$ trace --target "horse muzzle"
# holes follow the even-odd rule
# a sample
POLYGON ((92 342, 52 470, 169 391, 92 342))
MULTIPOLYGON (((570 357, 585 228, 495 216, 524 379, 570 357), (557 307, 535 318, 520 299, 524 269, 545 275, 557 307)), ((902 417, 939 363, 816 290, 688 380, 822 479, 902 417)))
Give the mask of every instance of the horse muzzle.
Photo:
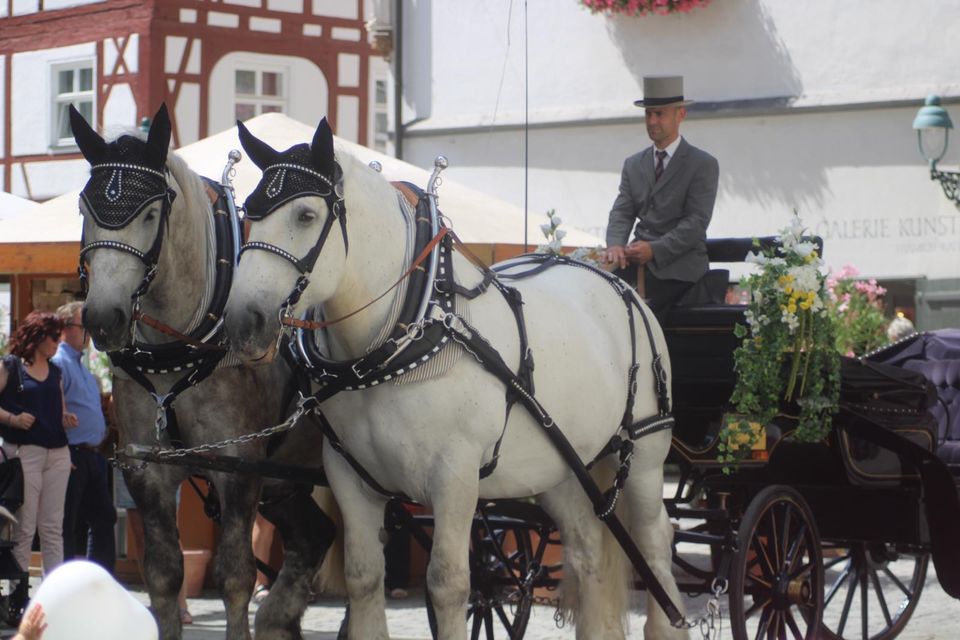
POLYGON ((131 326, 130 312, 118 306, 98 306, 92 305, 88 302, 83 308, 82 313, 83 325, 89 333, 96 348, 101 351, 113 351, 121 349, 129 343, 131 326))
POLYGON ((269 321, 266 314, 258 308, 250 306, 244 309, 228 309, 225 316, 225 325, 231 349, 246 365, 255 366, 268 364, 272 361, 276 354, 277 337, 280 331, 279 321, 275 319, 269 321))

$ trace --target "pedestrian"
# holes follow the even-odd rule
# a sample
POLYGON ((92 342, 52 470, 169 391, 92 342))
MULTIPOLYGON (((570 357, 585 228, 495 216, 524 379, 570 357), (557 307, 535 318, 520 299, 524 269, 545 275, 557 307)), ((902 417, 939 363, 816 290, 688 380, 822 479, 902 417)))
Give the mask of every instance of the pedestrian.
POLYGON ((64 538, 64 557, 69 560, 79 555, 97 563, 112 574, 116 563, 115 530, 117 515, 110 489, 108 462, 98 449, 108 433, 102 408, 100 387, 96 378, 82 363, 83 352, 90 342, 90 337, 82 325, 82 302, 71 302, 60 307, 56 313, 64 326, 57 352, 51 360, 61 369, 63 377, 63 389, 67 410, 77 415, 78 427, 67 432, 72 467, 67 490, 63 524, 64 538), (77 528, 82 528, 83 546, 78 546, 77 528))
MULTIPOLYGON (((252 533, 252 546, 255 559, 269 567, 276 527, 258 512, 254 521, 252 533)), ((252 600, 255 604, 260 604, 268 597, 273 578, 262 571, 258 565, 252 600)))
POLYGON ((896 342, 901 339, 917 333, 915 327, 912 321, 899 311, 897 315, 890 323, 887 329, 887 334, 888 342, 896 342))
POLYGON ((56 352, 63 324, 55 314, 33 311, 26 317, 19 328, 11 335, 8 348, 10 355, 4 358, 0 373, 0 435, 3 439, 3 448, 8 457, 20 457, 24 478, 24 502, 16 514, 17 522, 14 528, 14 557, 23 570, 29 570, 31 548, 35 533, 39 533, 44 573, 48 574, 63 562, 63 528, 64 506, 71 465, 66 430, 77 426, 77 417, 65 409, 60 368, 50 360, 56 352))
POLYGON ((603 261, 617 268, 617 274, 637 288, 661 323, 669 310, 709 269, 705 240, 718 190, 719 167, 716 158, 690 144, 680 135, 680 126, 686 116, 686 106, 693 102, 684 98, 682 76, 649 76, 643 78, 644 98, 633 103, 645 110, 646 132, 654 144, 624 161, 618 195, 610 212, 603 261), (633 230, 634 240, 629 242, 633 230))

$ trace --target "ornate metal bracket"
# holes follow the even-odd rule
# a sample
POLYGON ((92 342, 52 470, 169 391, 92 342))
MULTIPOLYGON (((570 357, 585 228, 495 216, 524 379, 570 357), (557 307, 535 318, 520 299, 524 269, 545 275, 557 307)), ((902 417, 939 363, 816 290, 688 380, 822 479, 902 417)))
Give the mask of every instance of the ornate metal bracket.
POLYGON ((939 181, 946 197, 953 202, 958 209, 960 209, 960 172, 954 171, 944 171, 938 170, 934 164, 931 168, 930 179, 939 181))

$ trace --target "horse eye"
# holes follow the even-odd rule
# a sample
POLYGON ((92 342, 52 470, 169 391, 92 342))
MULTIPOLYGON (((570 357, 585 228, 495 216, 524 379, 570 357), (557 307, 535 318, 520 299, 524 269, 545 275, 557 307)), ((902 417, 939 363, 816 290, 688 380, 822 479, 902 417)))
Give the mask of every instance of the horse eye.
POLYGON ((147 212, 144 218, 144 222, 149 222, 155 219, 155 214, 152 210, 147 212))
POLYGON ((308 223, 313 221, 316 217, 315 211, 307 210, 302 210, 298 215, 298 221, 302 223, 308 223))

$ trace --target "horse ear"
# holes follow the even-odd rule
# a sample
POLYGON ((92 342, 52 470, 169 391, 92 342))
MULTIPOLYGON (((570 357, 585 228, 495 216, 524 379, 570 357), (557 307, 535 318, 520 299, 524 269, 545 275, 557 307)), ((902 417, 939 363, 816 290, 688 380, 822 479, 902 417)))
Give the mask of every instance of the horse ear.
POLYGON ((237 125, 239 137, 242 146, 254 164, 263 171, 274 163, 279 153, 266 143, 257 138, 247 129, 243 123, 238 120, 237 125))
POLYGON ((107 149, 107 144, 103 138, 95 132, 80 112, 71 104, 69 108, 69 115, 72 133, 81 152, 90 165, 96 165, 102 162, 107 149))
POLYGON ((333 176, 335 163, 333 143, 333 132, 325 116, 319 124, 316 131, 311 144, 311 155, 317 169, 322 173, 326 175, 333 176))
POLYGON ((162 103, 151 124, 147 142, 147 158, 149 163, 157 168, 162 168, 165 164, 171 137, 171 125, 166 105, 162 103))

